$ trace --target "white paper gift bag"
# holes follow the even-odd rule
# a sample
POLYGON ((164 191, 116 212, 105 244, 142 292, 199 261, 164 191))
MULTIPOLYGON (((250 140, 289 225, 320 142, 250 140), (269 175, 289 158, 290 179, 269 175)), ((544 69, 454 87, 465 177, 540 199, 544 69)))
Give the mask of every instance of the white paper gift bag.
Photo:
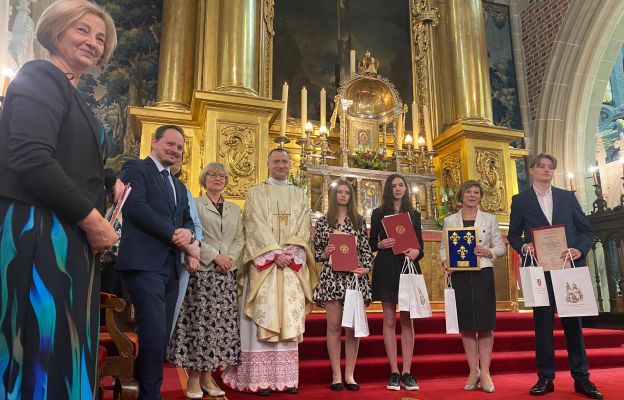
POLYGON ((365 306, 362 293, 359 288, 359 281, 357 275, 355 278, 355 288, 351 289, 347 288, 345 295, 345 299, 343 309, 343 313, 341 327, 350 328, 354 329, 354 337, 365 337, 369 336, 369 331, 365 306))
POLYGON ((424 278, 422 274, 418 274, 413 261, 406 257, 399 283, 399 311, 409 311, 411 319, 420 318, 427 318, 432 316, 432 313, 427 290, 424 278))
POLYGON ((525 256, 523 266, 520 270, 520 274, 525 306, 530 307, 535 307, 548 306, 550 305, 545 277, 543 268, 538 265, 537 262, 531 254, 525 256), (531 266, 526 266, 526 263, 529 256, 531 260, 531 266))
MULTIPOLYGON (((575 267, 572 261, 573 268, 554 270, 550 271, 551 278, 557 311, 559 317, 568 317, 591 316, 598 315, 598 308, 593 289, 590 273, 588 267, 575 267)), ((569 253, 567 258, 572 259, 569 253)))
POLYGON ((451 280, 449 275, 448 280, 448 287, 444 289, 445 312, 446 332, 448 334, 459 334, 459 329, 458 322, 456 301, 455 296, 455 292, 452 286, 451 280))

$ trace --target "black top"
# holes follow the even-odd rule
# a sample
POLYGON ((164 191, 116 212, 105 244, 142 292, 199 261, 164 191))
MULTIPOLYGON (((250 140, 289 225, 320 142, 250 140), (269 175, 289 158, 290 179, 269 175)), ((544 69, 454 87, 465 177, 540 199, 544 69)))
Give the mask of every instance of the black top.
POLYGON ((50 62, 38 60, 24 64, 19 71, 8 90, 0 120, 0 196, 45 208, 54 212, 68 222, 75 223, 86 217, 94 207, 104 213, 105 199, 103 164, 104 130, 64 73, 50 62))
POLYGON ((463 227, 474 227, 475 220, 462 220, 463 224, 463 227))

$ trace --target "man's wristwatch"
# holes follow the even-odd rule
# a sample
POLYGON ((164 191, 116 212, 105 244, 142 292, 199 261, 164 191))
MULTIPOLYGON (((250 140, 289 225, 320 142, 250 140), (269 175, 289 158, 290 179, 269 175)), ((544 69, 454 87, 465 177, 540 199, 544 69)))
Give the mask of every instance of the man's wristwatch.
POLYGON ((191 239, 189 243, 190 244, 192 244, 197 240, 196 237, 195 231, 191 229, 188 230, 191 232, 191 239))

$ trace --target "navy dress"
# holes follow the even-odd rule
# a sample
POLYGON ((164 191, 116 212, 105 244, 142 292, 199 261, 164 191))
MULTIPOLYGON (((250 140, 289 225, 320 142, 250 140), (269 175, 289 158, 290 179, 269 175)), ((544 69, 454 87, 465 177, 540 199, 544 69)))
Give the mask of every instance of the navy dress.
POLYGON ((102 212, 105 204, 103 165, 104 130, 63 72, 47 61, 34 61, 24 65, 9 88, 0 124, 0 398, 43 399, 92 399, 95 392, 99 326, 99 276, 84 233, 76 224, 95 208, 102 212))

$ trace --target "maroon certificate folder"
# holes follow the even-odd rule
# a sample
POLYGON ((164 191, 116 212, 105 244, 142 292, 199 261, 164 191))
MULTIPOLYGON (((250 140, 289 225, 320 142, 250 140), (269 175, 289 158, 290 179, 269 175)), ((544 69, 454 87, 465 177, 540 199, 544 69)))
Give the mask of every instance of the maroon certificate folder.
POLYGON ((395 239, 395 244, 392 248, 393 254, 397 255, 410 248, 416 249, 420 249, 420 244, 418 240, 408 212, 386 216, 382 220, 382 224, 388 237, 395 239))
POLYGON ((350 272, 358 268, 359 260, 358 260, 356 239, 355 235, 342 233, 329 233, 329 243, 334 245, 336 248, 331 254, 329 262, 332 266, 333 271, 342 272, 350 272))

